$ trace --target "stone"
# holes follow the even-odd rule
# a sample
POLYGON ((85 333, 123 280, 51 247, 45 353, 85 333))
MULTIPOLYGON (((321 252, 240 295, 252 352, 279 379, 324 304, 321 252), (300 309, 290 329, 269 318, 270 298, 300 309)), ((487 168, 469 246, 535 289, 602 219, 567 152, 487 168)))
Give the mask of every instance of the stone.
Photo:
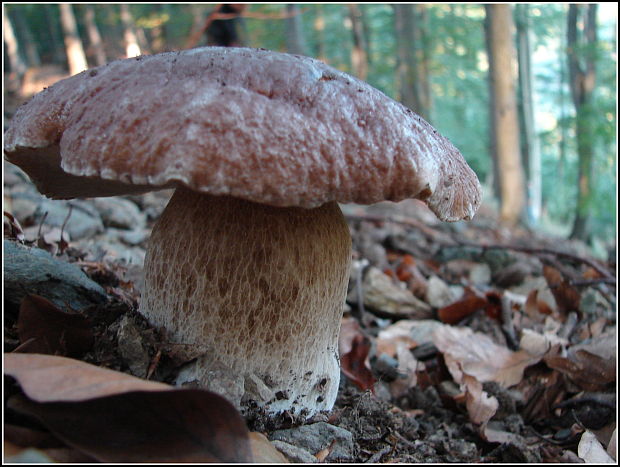
POLYGON ((82 310, 96 304, 101 304, 107 302, 107 295, 105 291, 100 285, 93 281, 75 265, 58 259, 41 249, 29 247, 4 239, 4 287, 5 301, 17 307, 26 294, 36 294, 48 299, 63 309, 68 306, 74 310, 82 310))
POLYGON ((288 429, 274 431, 271 436, 271 441, 276 440, 285 442, 301 448, 314 455, 327 448, 332 450, 325 460, 327 462, 335 462, 352 461, 354 458, 354 445, 352 433, 342 428, 323 422, 310 424, 288 429))

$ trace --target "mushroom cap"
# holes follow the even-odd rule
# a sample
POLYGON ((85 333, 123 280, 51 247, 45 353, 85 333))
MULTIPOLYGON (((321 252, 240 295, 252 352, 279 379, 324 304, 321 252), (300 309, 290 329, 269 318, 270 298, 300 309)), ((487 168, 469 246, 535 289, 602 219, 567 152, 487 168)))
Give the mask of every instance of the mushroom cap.
POLYGON ((182 185, 199 192, 231 196, 271 205, 313 208, 331 201, 364 204, 413 198, 423 199, 440 219, 450 221, 473 217, 482 197, 479 181, 456 148, 421 117, 369 85, 312 58, 258 49, 206 47, 190 50, 118 60, 55 83, 19 108, 6 131, 4 149, 8 160, 26 171, 43 194, 55 198, 107 196, 140 192, 182 185))

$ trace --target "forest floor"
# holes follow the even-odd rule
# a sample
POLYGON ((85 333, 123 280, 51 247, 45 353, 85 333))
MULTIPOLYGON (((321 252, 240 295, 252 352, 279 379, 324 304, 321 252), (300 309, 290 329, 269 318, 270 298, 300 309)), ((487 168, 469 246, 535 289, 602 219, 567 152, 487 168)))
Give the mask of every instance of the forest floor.
POLYGON ((342 375, 335 408, 306 421, 285 413, 276 419, 248 413, 243 417, 208 391, 178 390, 160 384, 173 382, 181 363, 165 343, 165 338, 137 313, 144 256, 150 232, 170 196, 170 191, 96 200, 52 201, 42 198, 21 171, 4 163, 4 241, 5 461, 112 462, 169 461, 246 461, 279 462, 337 462, 357 463, 422 462, 445 463, 613 462, 616 457, 617 370, 615 245, 606 261, 592 258, 584 245, 522 229, 502 228, 490 208, 483 206, 472 222, 440 223, 421 202, 383 203, 371 206, 343 205, 353 240, 353 264, 339 341, 342 375))
MULTIPOLYGON (((272 449, 276 446, 290 460, 300 462, 583 462, 615 455, 616 393, 616 320, 615 251, 608 262, 591 259, 585 246, 519 229, 510 231, 498 225, 491 211, 483 207, 473 222, 449 224, 438 222, 422 203, 411 201, 370 206, 342 206, 352 232, 354 260, 340 338, 342 379, 334 411, 303 421, 286 414, 275 420, 247 414, 244 423, 252 433, 254 456, 269 462, 283 460, 272 449)), ((39 360, 43 354, 63 356, 152 381, 172 381, 177 363, 158 334, 137 312, 142 262, 151 227, 165 205, 171 192, 97 200, 52 201, 42 198, 21 173, 5 163, 5 280, 4 351, 31 358, 14 363, 5 355, 13 379, 5 388, 5 452, 57 460, 126 460, 113 434, 123 430, 103 416, 84 428, 84 402, 95 403, 110 395, 91 391, 97 380, 86 368, 78 377, 86 392, 67 395, 65 382, 77 377, 61 366, 39 360), (35 276, 41 264, 25 265, 7 246, 7 241, 47 252, 55 261, 77 267, 104 292, 92 291, 60 275, 42 285, 35 276), (82 419, 73 432, 58 426, 74 408, 82 419), (55 401, 67 401, 60 416, 48 407, 55 401), (79 438, 84 432, 95 434, 89 442, 79 438), (44 376, 34 377, 43 365, 49 370, 44 376), (56 295, 53 289, 68 286, 56 295)), ((191 459, 195 448, 175 439, 170 444, 181 460, 191 459)), ((152 452, 165 436, 160 433, 134 453, 152 452)), ((216 417, 207 428, 216 432, 230 428, 216 417)), ((125 388, 114 395, 131 397, 125 388)), ((225 454, 213 454, 215 459, 226 459, 225 454)), ((95 406, 93 415, 105 409, 95 406)))

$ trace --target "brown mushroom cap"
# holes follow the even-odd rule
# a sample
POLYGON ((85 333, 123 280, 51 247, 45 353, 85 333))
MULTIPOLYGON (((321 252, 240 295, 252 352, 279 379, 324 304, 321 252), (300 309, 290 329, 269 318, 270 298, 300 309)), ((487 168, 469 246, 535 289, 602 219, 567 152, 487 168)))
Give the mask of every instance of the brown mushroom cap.
POLYGON ((449 221, 473 217, 481 198, 480 183, 457 149, 422 118, 364 82, 310 58, 254 49, 209 47, 116 61, 58 82, 37 95, 17 111, 5 136, 6 159, 26 170, 42 193, 54 198, 109 196, 183 185, 195 191, 216 195, 226 195, 275 206, 317 207, 331 201, 368 204, 386 200, 397 201, 407 198, 423 198, 440 219, 449 221))

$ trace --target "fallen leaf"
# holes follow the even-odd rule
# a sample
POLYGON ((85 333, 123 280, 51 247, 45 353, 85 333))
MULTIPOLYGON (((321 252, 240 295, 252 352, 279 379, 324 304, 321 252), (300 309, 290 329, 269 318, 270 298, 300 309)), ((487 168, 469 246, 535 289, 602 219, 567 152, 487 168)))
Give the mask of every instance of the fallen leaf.
POLYGON ((361 334, 357 334, 353 339, 351 343, 351 351, 341 356, 341 370, 353 383, 363 391, 368 390, 374 391, 374 385, 376 381, 369 367, 368 360, 368 356, 371 346, 370 340, 361 334))
POLYGON ((543 300, 538 299, 538 290, 533 288, 528 295, 525 303, 524 310, 528 316, 536 321, 541 321, 544 319, 539 315, 551 315, 552 311, 551 307, 543 300))
POLYGON ((484 391, 482 384, 479 380, 472 376, 467 374, 463 374, 462 379, 462 385, 465 389, 465 402, 470 421, 481 427, 482 432, 489 421, 497 411, 499 404, 498 400, 484 391))
POLYGON ((579 305, 581 298, 579 292, 566 281, 558 270, 548 265, 543 265, 543 274, 557 303, 558 309, 561 313, 566 313, 579 310, 579 305))
POLYGON ((399 343, 403 343, 410 349, 415 347, 417 343, 411 336, 412 328, 416 326, 417 321, 411 320, 401 320, 381 330, 378 335, 375 341, 376 345, 376 352, 378 356, 384 353, 392 357, 396 357, 397 353, 397 347, 399 343))
POLYGON ((197 389, 178 389, 161 383, 151 382, 63 357, 33 354, 4 354, 5 372, 18 382, 25 396, 15 395, 9 399, 9 408, 36 418, 57 437, 69 445, 102 462, 249 462, 252 458, 247 429, 241 416, 227 400, 217 394, 197 389))
POLYGON ((86 352, 92 347, 94 340, 90 322, 85 316, 75 313, 64 312, 48 300, 38 295, 31 294, 24 297, 21 303, 17 323, 18 334, 21 344, 19 352, 39 353, 57 355, 78 356, 86 352))
POLYGON ((494 381, 505 387, 512 387, 521 381, 525 368, 536 363, 540 360, 540 356, 534 356, 522 350, 514 352, 503 346, 497 344, 484 334, 474 332, 468 328, 455 327, 448 325, 444 325, 434 331, 433 341, 437 348, 443 353, 446 364, 455 381, 461 383, 463 373, 473 376, 481 382, 494 381))
POLYGON ((253 462, 257 463, 268 464, 266 465, 277 463, 289 463, 285 456, 277 449, 273 445, 265 435, 259 432, 249 432, 249 438, 252 454, 253 462))
POLYGON ((472 292, 471 289, 466 289, 465 296, 456 302, 439 309, 437 312, 438 316, 442 322, 449 324, 456 324, 466 317, 472 314, 478 310, 486 307, 488 303, 486 297, 478 295, 472 292))

